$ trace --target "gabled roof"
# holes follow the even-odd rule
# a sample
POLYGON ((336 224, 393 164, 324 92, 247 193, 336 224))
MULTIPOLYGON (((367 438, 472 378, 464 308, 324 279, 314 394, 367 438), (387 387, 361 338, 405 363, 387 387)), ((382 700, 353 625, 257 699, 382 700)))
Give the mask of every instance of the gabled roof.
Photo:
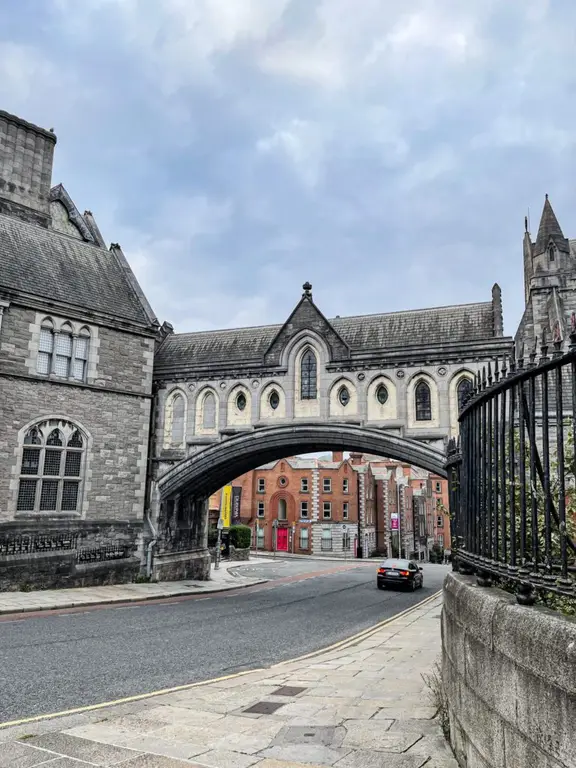
POLYGON ((150 327, 151 319, 136 290, 134 275, 128 274, 115 253, 101 247, 96 242, 88 242, 15 218, 0 214, 0 289, 34 296, 103 314, 116 319, 129 321, 141 326, 150 327))
MULTIPOLYGON (((335 318, 327 321, 352 352, 379 349, 408 349, 412 346, 430 346, 436 344, 476 341, 496 338, 493 302, 477 303, 389 313, 335 318)), ((156 358, 156 371, 169 370, 180 367, 190 369, 217 366, 245 364, 261 365, 272 342, 284 326, 280 324, 247 328, 176 334, 168 336, 158 351, 156 358)))

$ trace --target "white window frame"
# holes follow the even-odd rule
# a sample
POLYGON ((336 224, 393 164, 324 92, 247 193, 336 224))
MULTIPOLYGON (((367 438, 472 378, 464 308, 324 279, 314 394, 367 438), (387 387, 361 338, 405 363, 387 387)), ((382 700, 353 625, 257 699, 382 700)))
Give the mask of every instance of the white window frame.
POLYGON ((323 492, 326 493, 331 493, 332 491, 332 481, 330 477, 323 477, 323 492))
POLYGON ((58 331, 51 318, 47 317, 41 321, 35 369, 36 374, 42 376, 51 376, 71 381, 86 382, 87 378, 90 355, 91 341, 92 336, 88 328, 84 325, 77 334, 69 322, 63 322, 58 331), (65 339, 68 349, 64 350, 61 345, 65 339), (64 364, 65 370, 58 371, 59 364, 64 364), (41 361, 45 361, 47 365, 41 365, 41 361))
POLYGON ((343 502, 342 513, 343 519, 348 521, 349 517, 349 502, 343 502))
POLYGON ((321 551, 333 551, 333 544, 332 527, 325 527, 322 529, 321 546, 321 551))
POLYGON ((331 519, 332 517, 332 502, 323 501, 323 519, 331 519), (327 516, 326 511, 328 511, 328 515, 327 516))
POLYGON ((303 493, 308 493, 309 491, 309 482, 308 478, 301 478, 300 488, 300 492, 303 493))
POLYGON ((308 518, 309 516, 309 505, 308 501, 301 501, 300 504, 300 517, 303 518, 308 518))
POLYGON ((265 493, 266 491, 266 483, 265 478, 258 478, 257 481, 257 492, 260 493, 265 493))
POLYGON ((261 519, 265 517, 265 502, 263 501, 258 501, 257 504, 257 517, 261 519))
POLYGON ((348 494, 349 492, 349 480, 348 478, 344 478, 343 481, 343 493, 348 494))
POLYGON ((299 548, 303 550, 308 550, 310 547, 310 543, 309 528, 301 528, 299 534, 299 548))

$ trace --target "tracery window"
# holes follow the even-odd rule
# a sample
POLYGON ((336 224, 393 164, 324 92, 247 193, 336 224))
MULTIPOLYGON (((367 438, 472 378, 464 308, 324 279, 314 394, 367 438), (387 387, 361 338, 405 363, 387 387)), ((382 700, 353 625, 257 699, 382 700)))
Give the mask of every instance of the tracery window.
POLYGON ((59 420, 49 420, 30 428, 25 435, 23 441, 17 504, 17 512, 79 512, 81 505, 81 485, 85 462, 86 438, 73 423, 59 420))
POLYGON ((207 392, 204 397, 202 404, 202 425, 204 429, 214 429, 216 425, 216 400, 215 395, 211 392, 207 392))
POLYGON ((308 349, 304 353, 301 360, 301 400, 312 399, 317 399, 317 362, 316 357, 312 350, 308 349))
POLYGON ((428 421, 432 419, 431 396, 431 391, 429 385, 424 380, 420 380, 416 386, 414 395, 415 397, 415 401, 416 421, 428 421))
POLYGON ((51 374, 80 381, 86 380, 90 335, 89 329, 83 327, 78 336, 74 336, 72 326, 66 322, 57 332, 51 319, 47 318, 41 324, 38 354, 36 368, 38 373, 46 375, 51 374))
POLYGON ((461 411, 473 387, 472 383, 470 379, 465 377, 460 380, 457 386, 458 410, 461 411))

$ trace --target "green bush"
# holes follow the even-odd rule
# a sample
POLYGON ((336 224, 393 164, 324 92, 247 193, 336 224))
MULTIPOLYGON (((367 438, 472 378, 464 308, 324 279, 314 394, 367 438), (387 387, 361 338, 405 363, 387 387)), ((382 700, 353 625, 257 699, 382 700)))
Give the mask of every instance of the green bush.
POLYGON ((434 544, 430 552, 429 557, 429 563, 443 563, 444 554, 443 549, 438 544, 434 544))
POLYGON ((239 549, 245 549, 250 547, 252 532, 250 527, 246 525, 234 525, 229 528, 230 540, 230 544, 239 549))
POLYGON ((216 547, 217 544, 218 532, 217 528, 210 528, 208 531, 208 547, 211 548, 216 547))

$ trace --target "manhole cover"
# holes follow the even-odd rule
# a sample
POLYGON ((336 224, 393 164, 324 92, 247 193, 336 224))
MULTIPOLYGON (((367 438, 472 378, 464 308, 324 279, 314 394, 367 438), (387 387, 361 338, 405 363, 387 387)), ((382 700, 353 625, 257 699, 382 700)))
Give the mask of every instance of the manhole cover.
POLYGON ((256 714, 271 714, 284 705, 284 703, 273 702, 267 701, 261 701, 244 710, 245 713, 256 714))
POLYGON ((270 695, 279 696, 289 696, 287 697, 296 696, 308 689, 304 687, 288 686, 283 686, 276 690, 270 695))

